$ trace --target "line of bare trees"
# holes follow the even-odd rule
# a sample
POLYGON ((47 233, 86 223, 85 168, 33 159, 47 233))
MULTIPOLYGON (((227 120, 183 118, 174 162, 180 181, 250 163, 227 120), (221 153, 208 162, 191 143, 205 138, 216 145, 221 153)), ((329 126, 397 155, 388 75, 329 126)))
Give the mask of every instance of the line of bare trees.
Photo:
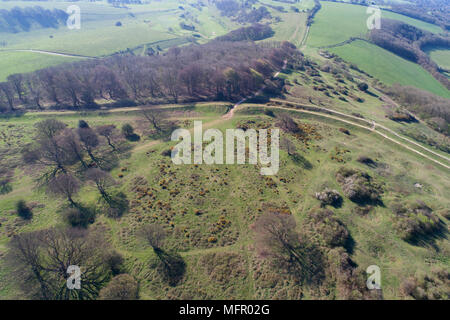
POLYGON ((125 104, 148 103, 176 103, 181 101, 236 100, 260 89, 263 83, 271 78, 274 72, 282 67, 284 59, 291 61, 296 65, 303 65, 304 56, 289 43, 273 43, 269 45, 258 45, 251 42, 215 42, 203 45, 193 45, 183 48, 174 48, 164 55, 147 57, 129 56, 116 56, 101 60, 85 61, 43 69, 32 73, 10 75, 7 82, 0 83, 0 112, 13 112, 23 108, 42 110, 48 108, 96 108, 98 99, 125 104))
POLYGON ((127 210, 128 202, 125 195, 113 188, 116 183, 108 172, 118 164, 120 156, 124 154, 128 147, 119 130, 112 125, 104 125, 92 128, 85 121, 81 120, 78 127, 74 129, 68 127, 61 121, 54 119, 46 119, 36 124, 37 133, 34 142, 23 149, 23 159, 26 164, 33 165, 41 172, 37 182, 39 186, 45 188, 51 193, 66 200, 68 205, 65 209, 65 217, 72 226, 86 226, 93 218, 92 210, 85 208, 82 203, 78 202, 75 198, 84 182, 89 183, 96 187, 106 208, 106 214, 112 217, 119 217, 127 210))

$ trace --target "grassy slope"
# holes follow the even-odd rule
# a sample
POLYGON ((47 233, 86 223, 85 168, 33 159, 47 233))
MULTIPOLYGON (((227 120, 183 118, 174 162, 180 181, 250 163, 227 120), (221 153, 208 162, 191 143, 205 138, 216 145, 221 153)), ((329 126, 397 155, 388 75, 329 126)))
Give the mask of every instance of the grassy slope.
POLYGON ((357 41, 350 44, 329 50, 341 56, 345 60, 354 63, 359 67, 370 74, 384 82, 390 84, 399 83, 403 85, 411 85, 434 93, 444 97, 450 97, 450 92, 427 72, 418 65, 401 58, 396 55, 374 45, 363 41, 357 41))
MULTIPOLYGON (((327 2, 322 2, 322 7, 315 17, 315 21, 310 31, 310 35, 307 44, 309 46, 316 47, 336 44, 346 40, 353 36, 358 36, 366 34, 368 30, 366 22, 369 16, 366 12, 367 8, 362 6, 348 4, 327 2)), ((382 18, 388 18, 402 21, 431 32, 438 33, 443 31, 437 26, 433 25, 398 14, 382 11, 382 18)))
MULTIPOLYGON (((69 30, 63 26, 58 29, 40 29, 28 32, 21 32, 17 34, 0 34, 0 39, 5 40, 8 45, 0 49, 35 49, 90 56, 105 56, 118 51, 156 43, 160 41, 172 39, 179 42, 183 37, 192 35, 192 33, 181 29, 179 23, 183 20, 178 16, 184 12, 189 12, 198 19, 196 26, 199 32, 206 38, 210 38, 221 35, 236 27, 234 23, 225 18, 220 17, 219 13, 207 6, 201 11, 187 5, 185 10, 180 10, 178 1, 171 0, 143 5, 129 5, 129 10, 121 8, 115 8, 105 3, 77 2, 81 9, 81 30, 69 30), (123 22, 121 27, 114 26, 117 21, 123 22)), ((15 60, 12 56, 8 56, 8 63, 4 60, 0 60, 0 68, 4 77, 12 73, 34 70, 31 68, 12 68, 21 64, 29 64, 46 66, 58 64, 65 61, 60 58, 44 55, 34 55, 33 62, 24 61, 24 55, 18 53, 15 60)), ((7 2, 6 8, 17 6, 29 6, 40 5, 46 8, 57 8, 65 10, 72 2, 7 2)))
POLYGON ((81 59, 56 56, 46 55, 38 53, 28 52, 0 52, 0 81, 5 81, 8 75, 15 73, 25 73, 30 72, 47 67, 60 63, 71 62, 80 60, 81 59))
POLYGON ((437 63, 440 67, 450 70, 450 50, 438 49, 432 49, 427 52, 430 56, 433 61, 437 63))
MULTIPOLYGON (((448 206, 448 173, 430 165, 425 161, 364 131, 348 127, 352 134, 348 137, 338 131, 342 124, 301 114, 301 121, 316 126, 323 138, 308 145, 296 142, 300 152, 312 165, 313 169, 305 169, 291 160, 282 151, 280 172, 274 179, 277 184, 276 188, 269 188, 255 166, 173 166, 169 158, 159 155, 172 144, 162 143, 146 147, 150 141, 146 138, 137 144, 131 157, 122 161, 120 167, 126 167, 125 178, 119 179, 120 168, 113 171, 113 176, 121 182, 121 189, 134 201, 136 194, 130 190, 134 176, 145 176, 156 195, 155 204, 158 200, 171 205, 171 210, 147 209, 147 199, 137 202, 132 211, 118 221, 99 215, 97 225, 103 225, 115 248, 125 255, 128 271, 141 281, 141 294, 143 298, 165 298, 169 296, 197 298, 273 298, 270 284, 263 281, 262 277, 272 277, 271 272, 256 277, 253 250, 248 246, 253 242, 249 228, 263 202, 286 204, 300 223, 310 209, 318 205, 311 195, 325 185, 341 190, 334 178, 334 172, 344 164, 329 160, 335 147, 351 150, 345 157, 346 165, 360 167, 389 186, 384 199, 387 208, 378 207, 367 217, 356 216, 351 211, 355 205, 346 199, 337 214, 347 225, 356 243, 353 258, 363 269, 374 263, 381 267, 385 298, 398 298, 398 280, 419 270, 427 271, 431 267, 424 261, 431 257, 440 265, 449 263, 441 256, 423 247, 412 246, 399 239, 392 228, 389 205, 394 198, 422 199, 438 210, 448 206), (187 265, 187 273, 182 283, 173 289, 161 282, 156 272, 149 264, 154 255, 135 236, 135 229, 152 221, 158 221, 169 229, 169 245, 181 251, 187 265), (207 272, 203 260, 217 252, 237 255, 239 263, 234 267, 242 271, 236 275, 224 274, 225 283, 207 272), (362 167, 355 160, 362 153, 389 165, 389 171, 382 176, 372 169, 362 167), (232 224, 217 234, 218 243, 209 243, 205 240, 213 235, 210 229, 222 214, 232 224), (412 187, 416 181, 426 186, 422 192, 412 187), (164 179, 169 180, 167 190, 160 187, 158 182, 164 179), (179 187, 181 193, 173 198, 169 191, 179 187), (201 188, 210 191, 204 196, 198 195, 201 188), (199 217, 193 213, 198 208, 205 213, 199 217), (168 166, 166 170, 160 171, 161 165, 168 166), (188 209, 184 215, 181 209, 188 209), (283 177, 288 182, 280 182, 283 177), (184 235, 190 233, 189 239, 184 235)), ((63 223, 57 209, 64 203, 34 189, 32 179, 20 170, 16 174, 13 193, 0 196, 2 226, 0 230, 0 252, 4 251, 8 239, 7 230, 18 232, 43 228, 63 223), (11 212, 16 201, 21 198, 45 204, 45 208, 36 210, 31 224, 21 225, 11 212)), ((235 126, 242 118, 270 122, 270 118, 240 113, 230 121, 220 120, 223 107, 203 106, 176 118, 181 119, 194 116, 203 119, 205 128, 209 126, 223 130, 235 126)), ((30 141, 34 123, 45 116, 29 115, 4 121, 0 129, 21 132, 21 137, 17 136, 17 143, 30 141)), ((133 121, 135 113, 123 112, 101 116, 94 112, 82 116, 93 125, 133 121)), ((0 274, 0 298, 13 298, 17 293, 17 289, 2 266, 0 274)), ((96 203, 97 195, 91 187, 84 187, 78 198, 85 203, 96 203)), ((61 120, 75 127, 79 117, 78 113, 59 116, 61 120)), ((447 240, 437 240, 438 245, 445 251, 449 249, 447 240)), ((262 113, 253 107, 249 113, 262 113)))

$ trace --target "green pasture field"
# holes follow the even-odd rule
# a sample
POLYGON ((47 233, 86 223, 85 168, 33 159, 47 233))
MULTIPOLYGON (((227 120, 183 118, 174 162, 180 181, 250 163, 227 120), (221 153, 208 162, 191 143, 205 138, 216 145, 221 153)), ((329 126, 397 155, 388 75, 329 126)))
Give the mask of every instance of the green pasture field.
MULTIPOLYGON (((187 38, 196 33, 200 34, 199 42, 205 42, 209 39, 222 35, 238 26, 226 18, 221 17, 219 13, 212 6, 204 7, 201 11, 186 3, 184 11, 180 9, 178 1, 171 0, 159 2, 153 2, 143 5, 128 5, 128 9, 122 8, 116 8, 104 2, 89 2, 81 1, 76 3, 81 8, 81 30, 70 30, 63 25, 56 29, 38 29, 27 32, 20 32, 16 34, 0 33, 0 41, 7 43, 0 50, 27 49, 41 50, 68 54, 99 57, 107 56, 120 51, 130 49, 139 51, 140 48, 158 46, 164 50, 172 44, 177 45, 187 43, 187 38), (196 18, 196 32, 182 30, 178 23, 184 20, 179 17, 182 12, 196 18), (123 24, 119 27, 114 25, 119 21, 123 24)), ((70 60, 38 53, 27 55, 18 52, 14 60, 8 52, 8 59, 0 60, 1 77, 3 78, 12 73, 31 71, 41 66, 55 65, 70 60), (31 63, 35 68, 28 67, 31 63), (32 60, 27 56, 33 56, 32 60), (20 67, 21 63, 25 67, 20 67)), ((64 10, 74 2, 8 1, 1 7, 7 9, 17 6, 33 6, 38 5, 48 9, 56 8, 64 10)))
POLYGON ((5 81, 7 77, 11 74, 16 73, 25 73, 30 72, 47 67, 62 63, 68 62, 72 62, 81 60, 82 59, 57 56, 47 55, 39 53, 29 52, 0 52, 0 81, 5 81))
POLYGON ((355 64, 360 68, 370 74, 382 81, 388 84, 398 83, 404 85, 409 85, 426 90, 441 96, 448 98, 450 97, 450 92, 430 74, 418 65, 401 58, 394 54, 375 45, 359 40, 349 44, 329 50, 338 55, 347 61, 355 64))
POLYGON ((435 48, 436 49, 431 49, 427 50, 427 52, 430 56, 431 59, 441 67, 447 70, 450 70, 450 51, 449 49, 445 49, 435 48))
MULTIPOLYGON (((321 2, 322 7, 316 15, 314 22, 311 28, 307 43, 310 47, 319 47, 337 44, 349 39, 351 37, 363 36, 368 32, 367 23, 369 16, 366 12, 367 8, 363 6, 340 3, 326 2, 321 2)), ((427 31, 435 33, 441 33, 442 29, 440 27, 401 15, 386 11, 382 11, 382 18, 395 19, 412 25, 427 31)))

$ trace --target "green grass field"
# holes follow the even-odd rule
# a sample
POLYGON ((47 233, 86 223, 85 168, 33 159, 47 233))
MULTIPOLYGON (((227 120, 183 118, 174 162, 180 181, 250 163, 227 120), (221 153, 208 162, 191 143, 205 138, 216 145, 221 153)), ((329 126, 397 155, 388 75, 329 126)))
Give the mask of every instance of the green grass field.
MULTIPOLYGON (((368 171, 376 180, 386 183, 387 189, 383 199, 386 207, 378 206, 368 216, 362 217, 354 213, 355 204, 346 199, 342 207, 333 211, 347 226, 355 242, 355 248, 351 258, 362 268, 375 264, 386 270, 382 275, 384 298, 399 298, 399 281, 419 270, 427 273, 431 267, 426 261, 434 259, 436 265, 447 265, 447 261, 438 252, 432 253, 425 247, 411 245, 399 239, 392 227, 392 214, 388 206, 396 199, 421 199, 437 210, 448 207, 448 172, 430 165, 422 159, 365 131, 349 126, 350 137, 338 131, 343 124, 318 117, 299 114, 300 121, 315 128, 322 138, 315 138, 307 144, 294 140, 298 150, 311 167, 293 161, 285 152, 281 151, 281 167, 278 175, 267 179, 260 175, 257 167, 249 165, 177 166, 172 164, 170 158, 161 155, 162 151, 167 150, 173 143, 152 140, 145 136, 135 144, 130 157, 123 158, 118 168, 112 171, 112 176, 120 182, 120 190, 125 191, 131 202, 130 212, 120 219, 112 219, 100 214, 92 228, 101 228, 112 244, 125 258, 126 271, 140 281, 142 299, 188 298, 195 299, 258 299, 289 298, 288 292, 296 289, 293 284, 283 283, 279 275, 261 264, 252 247, 253 235, 250 227, 265 204, 287 206, 299 224, 298 229, 302 233, 301 224, 308 211, 319 205, 312 195, 325 186, 341 190, 334 177, 336 170, 344 165, 368 171), (169 247, 179 251, 187 266, 183 281, 175 287, 167 285, 152 266, 154 254, 136 235, 136 230, 142 226, 156 221, 165 227, 169 235, 167 240, 169 247), (355 161, 359 155, 367 155, 388 166, 388 170, 382 172, 364 166, 355 161), (137 176, 146 180, 154 198, 140 197, 132 189, 137 176), (342 162, 331 160, 336 148, 348 150, 342 162), (418 181, 426 186, 423 190, 416 190, 412 185, 418 181), (226 221, 224 226, 216 230, 217 222, 226 221), (163 211, 157 203, 167 206, 163 211), (215 241, 207 241, 211 237, 215 237, 215 241), (198 209, 202 215, 195 214, 198 209), (170 193, 178 189, 179 193, 170 193)), ((11 234, 50 227, 63 224, 60 209, 64 203, 33 187, 36 172, 30 176, 27 170, 19 169, 16 173, 13 192, 0 196, 0 217, 2 225, 0 229, 0 254, 4 253, 11 234), (46 206, 35 208, 32 221, 24 224, 13 214, 15 201, 23 198, 46 206)), ((97 112, 44 114, 32 113, 2 121, 0 131, 14 132, 9 142, 16 146, 31 141, 34 132, 33 123, 49 117, 55 117, 73 127, 81 117, 93 126, 108 123, 119 125, 126 122, 134 123, 138 117, 134 111, 124 111, 101 114, 97 112)), ((272 122, 271 118, 262 115, 262 109, 254 105, 246 105, 231 121, 220 118, 226 109, 224 105, 204 104, 172 113, 179 122, 188 121, 187 127, 191 127, 193 118, 202 119, 205 127, 222 129, 235 128, 239 122, 252 120, 256 123, 272 122)), ((9 270, 4 265, 4 260, 0 260, 0 299, 17 298, 19 293, 15 282, 8 275, 9 270)), ((84 186, 76 200, 95 205, 99 197, 92 186, 84 186)), ((443 239, 435 241, 444 251, 449 249, 448 240, 443 239)), ((304 298, 312 298, 305 289, 304 298)), ((142 182, 138 186, 146 188, 146 184, 142 182)))
POLYGON ((432 49, 427 51, 433 61, 439 65, 439 66, 448 70, 450 70, 450 50, 440 49, 432 49))
MULTIPOLYGON (((326 2, 322 2, 322 8, 316 15, 307 42, 308 46, 317 47, 336 44, 347 40, 351 37, 364 35, 368 32, 367 25, 367 20, 369 16, 366 12, 367 8, 363 6, 339 3, 326 2)), ((382 18, 394 19, 405 22, 412 25, 425 30, 436 33, 443 31, 437 26, 401 15, 389 12, 382 11, 382 18)))
POLYGON ((47 67, 67 62, 72 62, 81 60, 81 59, 56 56, 48 55, 39 53, 27 52, 0 52, 0 81, 5 81, 7 77, 11 74, 18 73, 25 73, 30 72, 47 67))
POLYGON ((401 58, 394 54, 375 45, 362 41, 356 41, 352 43, 341 47, 330 49, 331 52, 337 54, 345 60, 354 63, 363 70, 384 82, 388 84, 398 83, 404 85, 411 85, 431 92, 444 97, 450 97, 450 92, 440 83, 435 79, 426 71, 418 65, 401 58))
MULTIPOLYGON (((161 44, 160 48, 165 49, 164 41, 174 44, 181 44, 186 43, 185 39, 195 33, 199 33, 202 37, 197 41, 205 42, 209 39, 222 35, 238 26, 226 18, 220 16, 219 12, 211 6, 204 7, 201 11, 186 4, 184 11, 178 8, 180 2, 173 0, 161 2, 153 2, 143 5, 128 5, 129 9, 113 7, 105 2, 92 2, 82 1, 75 3, 81 8, 81 30, 70 30, 63 25, 56 29, 39 29, 28 32, 20 32, 16 34, 0 33, 0 39, 8 44, 0 49, 6 50, 17 49, 32 49, 79 55, 102 57, 120 51, 130 49, 139 49, 145 46, 155 46, 161 44), (179 24, 183 19, 179 17, 182 13, 187 14, 195 18, 196 32, 182 30, 179 24), (119 21, 123 24, 120 28, 114 25, 119 21)), ((40 67, 60 64, 63 60, 59 57, 35 54, 32 59, 26 55, 19 53, 16 55, 8 54, 8 59, 0 60, 0 72, 2 79, 12 73, 32 71, 40 67)), ((73 2, 8 1, 3 8, 8 9, 18 6, 24 7, 37 5, 50 9, 55 8, 65 10, 73 2)))

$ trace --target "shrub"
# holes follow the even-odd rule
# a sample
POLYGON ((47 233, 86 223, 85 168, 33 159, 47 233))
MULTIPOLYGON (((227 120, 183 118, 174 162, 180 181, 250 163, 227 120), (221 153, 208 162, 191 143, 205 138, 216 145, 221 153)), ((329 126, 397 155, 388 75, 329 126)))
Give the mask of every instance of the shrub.
POLYGON ((342 198, 338 191, 326 188, 326 189, 321 192, 316 192, 315 195, 316 199, 317 199, 321 202, 321 206, 324 207, 327 205, 331 205, 336 207, 341 205, 342 201, 342 198))
POLYGON ((80 119, 78 125, 79 128, 89 128, 89 124, 84 120, 80 119))
POLYGON ((132 141, 138 141, 140 137, 134 131, 134 129, 132 125, 128 123, 124 124, 121 129, 122 133, 127 140, 132 141))
POLYGON ((439 267, 435 267, 428 274, 417 274, 414 276, 409 277, 403 280, 400 289, 403 295, 411 297, 418 300, 448 300, 450 296, 449 288, 450 286, 450 276, 449 272, 439 267))
POLYGON ((369 87, 367 83, 363 82, 362 82, 358 84, 358 89, 365 92, 366 91, 367 91, 369 87))
POLYGON ((370 298, 370 293, 367 289, 365 282, 366 278, 365 274, 355 267, 355 263, 351 259, 348 253, 342 248, 335 248, 328 251, 327 259, 328 259, 330 278, 334 280, 335 286, 334 294, 336 299, 351 300, 353 299, 358 300, 370 298))
POLYGON ((415 241, 420 237, 432 235, 434 233, 440 230, 442 226, 440 220, 425 203, 419 201, 412 203, 394 203, 391 210, 395 213, 394 222, 394 227, 402 239, 406 241, 415 241))
POLYGON ((123 271, 123 267, 124 259, 122 255, 116 251, 112 251, 108 256, 106 260, 106 262, 114 276, 122 273, 123 271))
POLYGON ((313 232, 321 237, 327 247, 332 247, 345 246, 349 238, 349 233, 347 229, 343 223, 339 219, 335 217, 333 211, 325 209, 318 209, 311 211, 308 215, 306 222, 310 229, 313 232))
POLYGON ((358 157, 357 161, 370 167, 376 167, 376 162, 374 160, 367 156, 362 155, 358 157))
POLYGON ((137 281, 131 276, 127 274, 118 275, 111 279, 107 286, 100 291, 99 298, 101 300, 133 300, 138 299, 138 295, 139 289, 137 281))
POLYGON ((380 195, 382 191, 380 186, 374 182, 370 175, 359 170, 341 167, 336 174, 337 181, 341 186, 343 190, 345 195, 351 200, 356 203, 360 204, 373 203, 381 202, 381 197, 380 195))
POLYGON ((350 135, 350 131, 347 129, 343 128, 339 128, 339 131, 347 135, 350 135))
POLYGON ((24 200, 19 200, 16 205, 16 210, 18 215, 22 218, 26 220, 28 220, 32 218, 33 214, 31 209, 29 208, 24 200))
POLYGON ((66 209, 63 215, 63 216, 67 223, 71 225, 73 227, 79 227, 86 228, 87 226, 95 221, 95 210, 78 206, 79 207, 70 207, 66 209))

